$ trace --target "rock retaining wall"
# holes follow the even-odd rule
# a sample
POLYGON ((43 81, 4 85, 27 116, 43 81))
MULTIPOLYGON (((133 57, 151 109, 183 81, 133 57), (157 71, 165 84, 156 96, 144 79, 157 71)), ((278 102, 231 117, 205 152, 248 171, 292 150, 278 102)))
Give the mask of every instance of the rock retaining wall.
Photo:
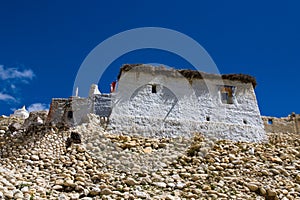
POLYGON ((52 126, 35 125, 26 131, 20 130, 13 132, 9 131, 10 123, 22 123, 13 119, 0 119, 1 130, 5 130, 5 134, 0 134, 0 199, 31 200, 62 199, 83 200, 106 199, 227 199, 299 199, 300 193, 300 147, 300 139, 298 134, 268 134, 270 140, 266 143, 235 142, 224 140, 214 141, 206 140, 201 134, 196 134, 191 142, 182 138, 174 139, 158 139, 112 134, 103 131, 99 124, 100 120, 99 116, 90 116, 90 122, 76 127, 72 130, 60 132, 58 127, 52 126), (81 135, 82 144, 74 144, 66 149, 64 135, 69 136, 70 131, 75 131, 81 135))

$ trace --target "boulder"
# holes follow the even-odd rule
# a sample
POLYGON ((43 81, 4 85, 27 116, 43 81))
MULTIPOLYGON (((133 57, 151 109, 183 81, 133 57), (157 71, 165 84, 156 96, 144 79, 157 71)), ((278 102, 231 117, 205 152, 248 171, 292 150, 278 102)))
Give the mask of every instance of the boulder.
POLYGON ((75 132, 71 132, 71 136, 70 137, 72 142, 76 144, 80 144, 81 142, 81 137, 79 133, 75 132))
POLYGON ((16 131, 21 129, 22 127, 22 125, 20 123, 16 122, 13 123, 8 126, 8 128, 10 131, 12 133, 16 131))
POLYGON ((32 111, 34 112, 30 112, 29 117, 26 119, 25 120, 23 125, 25 129, 31 125, 39 125, 44 124, 44 123, 46 120, 48 112, 46 111, 32 111))

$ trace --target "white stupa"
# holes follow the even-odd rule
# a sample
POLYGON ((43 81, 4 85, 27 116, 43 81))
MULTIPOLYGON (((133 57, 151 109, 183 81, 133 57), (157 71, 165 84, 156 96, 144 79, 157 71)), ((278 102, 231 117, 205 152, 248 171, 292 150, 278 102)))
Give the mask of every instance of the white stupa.
POLYGON ((29 112, 26 110, 25 105, 21 108, 16 110, 15 109, 13 116, 16 117, 23 119, 25 119, 29 117, 29 112))
POLYGON ((98 85, 94 84, 92 84, 90 88, 89 95, 89 97, 93 97, 92 96, 97 94, 101 94, 98 88, 98 85))

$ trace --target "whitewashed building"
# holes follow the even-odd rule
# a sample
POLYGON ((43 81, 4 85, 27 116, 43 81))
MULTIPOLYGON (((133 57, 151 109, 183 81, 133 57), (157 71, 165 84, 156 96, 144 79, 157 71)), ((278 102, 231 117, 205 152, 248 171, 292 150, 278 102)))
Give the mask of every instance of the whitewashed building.
POLYGON ((146 65, 124 65, 120 71, 117 92, 113 95, 115 104, 110 115, 110 127, 113 132, 134 133, 146 136, 164 136, 171 137, 185 135, 196 132, 213 135, 219 138, 248 141, 261 141, 265 138, 265 134, 263 122, 261 118, 254 90, 256 83, 256 79, 248 75, 234 74, 221 76, 217 75, 201 73, 197 71, 187 70, 178 70, 161 67, 157 67, 146 65))
POLYGON ((167 137, 188 136, 196 132, 200 132, 207 135, 212 135, 219 138, 246 141, 261 141, 265 139, 265 132, 263 123, 258 106, 254 89, 256 85, 256 79, 250 76, 239 74, 219 75, 200 73, 198 71, 186 70, 179 70, 162 67, 156 67, 148 65, 139 64, 137 65, 124 65, 120 70, 117 87, 111 94, 102 94, 99 92, 90 94, 88 98, 72 97, 68 99, 53 99, 48 116, 48 122, 55 122, 64 121, 68 123, 72 120, 74 113, 81 113, 77 117, 82 118, 85 113, 95 113, 101 117, 108 118, 107 123, 107 130, 114 133, 135 134, 151 137, 167 137), (75 107, 71 105, 80 105, 75 107))

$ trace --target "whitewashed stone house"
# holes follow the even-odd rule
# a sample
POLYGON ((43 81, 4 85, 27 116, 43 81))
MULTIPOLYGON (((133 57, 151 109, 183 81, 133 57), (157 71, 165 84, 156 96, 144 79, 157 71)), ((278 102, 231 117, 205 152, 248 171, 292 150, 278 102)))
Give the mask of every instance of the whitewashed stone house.
POLYGON ((98 93, 90 94, 88 98, 84 98, 72 97, 65 101, 74 105, 81 101, 80 106, 71 109, 70 105, 62 109, 57 100, 53 99, 48 117, 48 121, 71 121, 74 114, 80 119, 87 113, 94 113, 108 119, 107 131, 126 134, 137 134, 150 137, 168 137, 187 136, 192 133, 199 132, 220 138, 247 141, 261 141, 265 139, 265 132, 263 123, 258 106, 254 89, 256 85, 256 81, 252 76, 238 74, 224 75, 220 76, 211 74, 199 73, 198 71, 186 70, 178 70, 162 67, 157 67, 139 64, 141 65, 124 65, 120 70, 118 78, 118 86, 116 91, 110 94, 102 94, 98 93))

